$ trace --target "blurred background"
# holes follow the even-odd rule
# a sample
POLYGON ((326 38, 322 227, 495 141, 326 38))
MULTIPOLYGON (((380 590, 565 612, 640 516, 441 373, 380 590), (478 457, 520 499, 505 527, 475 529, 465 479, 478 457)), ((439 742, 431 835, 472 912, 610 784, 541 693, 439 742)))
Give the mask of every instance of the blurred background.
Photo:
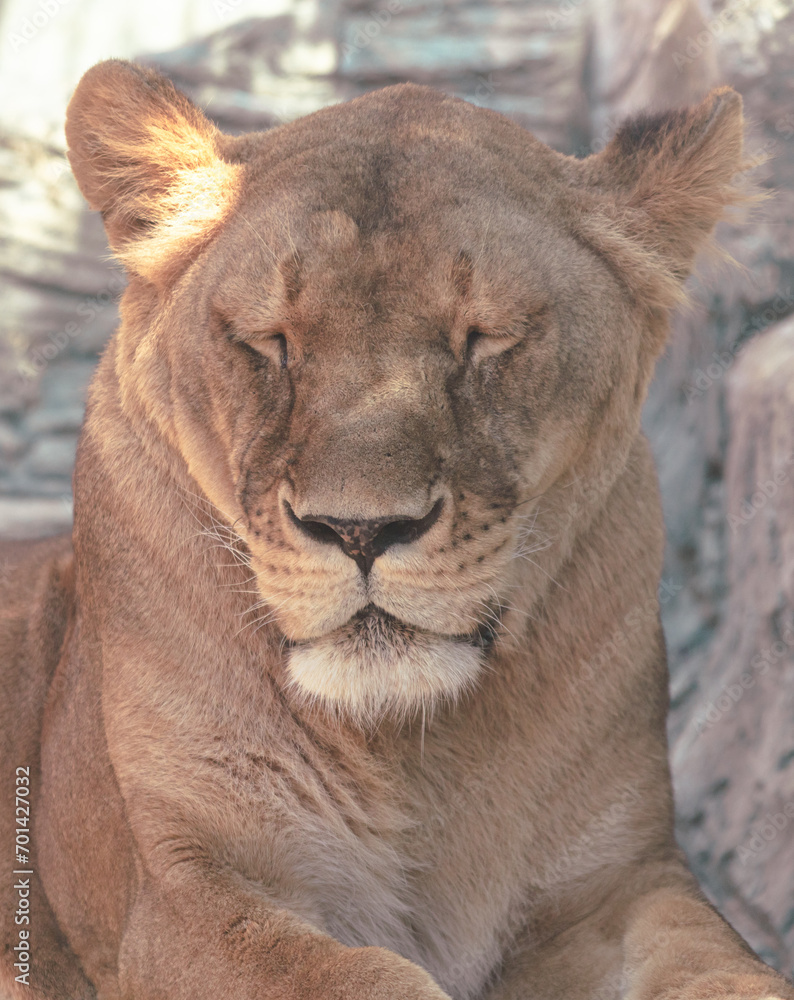
POLYGON ((509 115, 560 151, 582 155, 601 149, 626 113, 695 101, 712 85, 728 82, 744 95, 757 181, 775 194, 747 224, 722 224, 719 238, 740 266, 702 269, 691 284, 692 307, 678 314, 645 411, 645 425, 659 464, 668 533, 666 566, 659 596, 671 659, 671 751, 678 806, 678 837, 709 897, 766 960, 791 976, 794 971, 794 326, 794 0, 428 0, 117 0, 0 0, 0 274, 0 536, 33 537, 67 528, 71 519, 71 474, 87 382, 113 328, 124 277, 110 260, 100 220, 86 210, 64 160, 63 115, 81 72, 103 57, 133 57, 162 69, 227 131, 260 129, 402 79, 423 82, 509 115))

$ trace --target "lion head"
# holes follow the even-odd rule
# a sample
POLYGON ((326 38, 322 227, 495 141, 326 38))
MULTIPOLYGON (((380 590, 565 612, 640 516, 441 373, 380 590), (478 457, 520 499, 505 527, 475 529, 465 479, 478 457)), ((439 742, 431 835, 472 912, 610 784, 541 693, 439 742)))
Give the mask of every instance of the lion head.
POLYGON ((278 629, 293 689, 364 720, 456 698, 476 681, 494 643, 520 641, 520 616, 534 614, 561 563, 608 498, 638 436, 641 404, 665 335, 667 309, 678 300, 696 253, 735 192, 742 133, 740 98, 728 89, 713 92, 699 107, 628 122, 602 152, 582 160, 559 155, 505 117, 418 85, 390 87, 258 135, 224 136, 162 76, 129 63, 109 61, 87 73, 70 104, 67 134, 74 173, 91 206, 102 211, 112 248, 131 273, 118 340, 117 375, 123 410, 156 464, 164 453, 177 462, 238 542, 269 629, 278 629))

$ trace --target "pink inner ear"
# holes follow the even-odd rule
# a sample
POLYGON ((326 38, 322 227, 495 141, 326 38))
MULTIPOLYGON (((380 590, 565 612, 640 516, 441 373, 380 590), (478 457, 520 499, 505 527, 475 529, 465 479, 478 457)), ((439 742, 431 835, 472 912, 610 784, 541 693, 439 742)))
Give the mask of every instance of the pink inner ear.
POLYGON ((742 160, 743 122, 740 96, 727 87, 712 93, 699 106, 636 119, 621 127, 605 150, 582 163, 582 174, 595 199, 595 210, 577 221, 578 235, 613 265, 641 301, 653 308, 668 308, 684 297, 681 284, 691 271, 696 254, 702 249, 727 206, 744 203, 752 196, 735 182, 746 168, 742 160))
POLYGON ((170 282, 215 232, 235 203, 241 168, 222 159, 218 152, 220 134, 198 109, 164 77, 154 71, 112 59, 93 68, 82 79, 68 108, 66 129, 70 160, 79 186, 93 208, 101 210, 112 249, 129 269, 158 284, 170 282))

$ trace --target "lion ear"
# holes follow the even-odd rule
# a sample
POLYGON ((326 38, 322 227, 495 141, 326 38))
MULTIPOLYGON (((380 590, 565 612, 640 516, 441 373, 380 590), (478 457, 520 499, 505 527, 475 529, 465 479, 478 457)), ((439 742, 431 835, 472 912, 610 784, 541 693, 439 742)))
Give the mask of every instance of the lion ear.
POLYGON ((233 206, 239 185, 241 168, 220 156, 224 137, 202 113, 160 73, 125 61, 109 60, 92 67, 81 79, 68 107, 66 125, 68 155, 77 183, 92 208, 101 211, 112 250, 130 270, 156 283, 165 285, 183 269, 216 231, 233 206))
POLYGON ((582 220, 582 235, 599 244, 599 250, 626 266, 620 268, 622 274, 635 277, 650 306, 668 307, 684 296, 680 286, 692 270, 696 254, 703 247, 727 206, 747 200, 747 195, 734 183, 746 166, 742 159, 744 125, 741 96, 728 87, 712 91, 702 103, 693 107, 634 118, 623 125, 603 151, 581 162, 586 185, 599 193, 602 211, 582 220))

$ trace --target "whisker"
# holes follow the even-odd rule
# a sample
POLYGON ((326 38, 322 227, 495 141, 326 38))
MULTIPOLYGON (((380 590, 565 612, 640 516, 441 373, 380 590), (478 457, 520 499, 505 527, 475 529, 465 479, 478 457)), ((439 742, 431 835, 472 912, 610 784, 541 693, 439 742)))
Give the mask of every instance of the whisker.
MULTIPOLYGON (((478 603, 483 609, 487 618, 491 620, 498 629, 505 632, 516 642, 518 642, 518 640, 514 633, 505 625, 503 620, 497 615, 483 602, 479 601, 478 603)), ((485 622, 481 622, 482 625, 486 624, 485 622)))
POLYGON ((256 610, 264 606, 269 606, 270 610, 270 614, 261 616, 241 626, 235 633, 235 637, 247 628, 251 626, 258 626, 254 629, 254 633, 269 622, 275 620, 278 611, 288 603, 288 599, 275 603, 271 601, 263 600, 243 614, 256 610))
POLYGON ((553 583, 567 592, 569 590, 560 583, 538 563, 527 555, 520 556, 532 564, 539 570, 553 583))
POLYGON ((279 262, 277 256, 270 246, 264 240, 261 235, 250 222, 244 214, 238 211, 236 214, 240 217, 251 230, 270 255, 275 264, 279 262))

